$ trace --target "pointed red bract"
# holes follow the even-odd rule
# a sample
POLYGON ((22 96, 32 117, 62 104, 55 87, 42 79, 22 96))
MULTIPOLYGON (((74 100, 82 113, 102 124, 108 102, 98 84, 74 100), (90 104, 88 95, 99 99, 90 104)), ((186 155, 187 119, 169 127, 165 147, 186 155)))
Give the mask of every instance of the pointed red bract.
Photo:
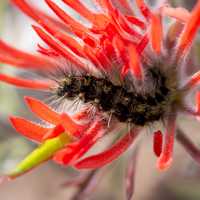
POLYGON ((43 71, 48 69, 49 70, 53 68, 54 69, 57 64, 58 63, 54 60, 47 57, 38 55, 34 55, 29 53, 24 52, 13 47, 12 47, 1 40, 0 41, 0 61, 4 63, 10 64, 27 69, 35 69, 43 71))
POLYGON ((84 159, 75 164, 75 167, 79 169, 92 169, 102 167, 108 164, 116 159, 123 153, 127 150, 136 138, 136 137, 138 134, 138 130, 134 130, 129 133, 128 133, 123 137, 115 144, 112 147, 105 151, 96 155, 91 156, 84 159))
POLYGON ((16 130, 21 134, 29 139, 34 141, 35 142, 42 142, 43 140, 43 138, 47 132, 51 130, 49 128, 45 128, 31 122, 25 119, 16 117, 10 117, 11 122, 16 130))
POLYGON ((50 123, 55 125, 60 124, 61 120, 60 119, 60 115, 47 106, 47 105, 36 99, 31 97, 25 97, 25 99, 32 112, 42 119, 43 120, 44 120, 50 123))
POLYGON ((34 80, 24 79, 16 77, 12 77, 4 74, 0 74, 0 81, 13 85, 18 86, 16 87, 26 88, 34 90, 48 90, 53 87, 55 86, 54 82, 48 81, 45 82, 45 81, 34 80))

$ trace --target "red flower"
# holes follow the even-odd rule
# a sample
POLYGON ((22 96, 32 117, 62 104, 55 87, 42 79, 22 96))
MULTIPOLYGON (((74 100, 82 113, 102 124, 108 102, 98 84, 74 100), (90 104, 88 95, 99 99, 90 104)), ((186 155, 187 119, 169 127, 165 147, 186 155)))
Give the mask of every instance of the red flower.
MULTIPOLYGON (((173 8, 168 5, 163 5, 155 10, 150 9, 143 0, 136 0, 136 4, 144 18, 137 17, 127 0, 95 0, 94 2, 101 8, 101 12, 92 11, 79 1, 63 0, 65 4, 71 7, 89 22, 90 26, 84 25, 70 16, 51 0, 45 0, 47 4, 60 19, 60 21, 49 16, 24 0, 13 0, 11 1, 27 15, 37 22, 38 26, 34 25, 33 29, 43 41, 47 44, 48 48, 38 45, 40 55, 34 55, 20 51, 0 41, 0 61, 26 70, 42 72, 45 76, 48 72, 56 71, 57 67, 66 68, 67 75, 62 78, 58 77, 56 81, 52 80, 47 77, 42 81, 36 80, 28 80, 7 75, 0 73, 0 80, 20 87, 41 90, 54 91, 58 97, 67 98, 75 96, 91 104, 97 108, 93 116, 91 118, 91 108, 88 107, 76 114, 71 116, 64 111, 60 113, 56 112, 40 101, 26 96, 26 101, 32 112, 51 125, 50 128, 43 127, 24 119, 11 117, 11 121, 17 131, 37 143, 43 143, 64 133, 70 138, 67 143, 47 157, 60 164, 69 165, 79 169, 95 169, 112 162, 128 149, 137 137, 143 127, 162 119, 166 128, 164 136, 160 130, 155 130, 154 137, 154 151, 158 158, 157 167, 161 170, 167 169, 172 161, 174 142, 176 134, 178 140, 195 159, 196 151, 194 146, 177 126, 176 121, 179 112, 190 114, 199 117, 200 99, 199 93, 197 93, 197 109, 193 111, 185 100, 186 95, 193 90, 200 80, 200 72, 196 72, 185 84, 182 75, 184 70, 183 66, 187 66, 187 60, 188 54, 198 30, 200 22, 200 2, 199 0, 191 13, 183 8, 173 8), (113 145, 101 153, 81 159, 98 141, 111 132, 116 131, 115 119, 120 128, 128 123, 132 128, 113 145), (85 97, 92 95, 95 89, 102 91, 107 83, 112 93, 104 92, 106 96, 97 99, 99 94, 95 93, 96 97, 85 97), (167 16, 175 19, 175 23, 170 24, 166 35, 163 30, 163 22, 167 16), (80 89, 87 80, 85 73, 94 81, 95 88, 80 89), (71 74, 75 79, 74 85, 80 81, 82 85, 74 86, 66 92, 66 88, 73 80, 67 76, 71 74), (117 97, 116 90, 119 85, 121 93, 117 97), (72 63, 71 69, 66 61, 72 63), (108 96, 113 101, 105 100, 108 96), (78 95, 75 90, 79 86, 78 95), (103 83, 101 87, 96 83, 103 83), (110 128, 106 124, 111 124, 110 128)), ((129 168, 130 179, 134 174, 135 165, 129 168)), ((127 188, 130 197, 133 192, 129 184, 127 188)), ((127 181, 132 185, 134 181, 127 181)))

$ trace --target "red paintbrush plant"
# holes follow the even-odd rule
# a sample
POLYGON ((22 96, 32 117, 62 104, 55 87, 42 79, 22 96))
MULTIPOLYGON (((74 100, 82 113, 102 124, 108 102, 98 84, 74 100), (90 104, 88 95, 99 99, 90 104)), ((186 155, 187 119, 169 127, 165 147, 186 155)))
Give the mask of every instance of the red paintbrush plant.
MULTIPOLYGON (((50 125, 48 126, 41 126, 22 118, 11 117, 11 122, 17 131, 28 138, 42 145, 23 161, 8 177, 14 178, 28 171, 42 162, 51 159, 60 164, 74 167, 78 169, 96 169, 108 164, 117 158, 130 147, 143 129, 159 122, 164 125, 166 131, 156 130, 153 134, 153 149, 158 158, 157 165, 158 169, 163 170, 167 169, 172 161, 174 142, 176 135, 178 140, 195 159, 196 151, 195 147, 178 127, 176 121, 178 113, 185 113, 198 117, 200 113, 200 96, 197 92, 195 110, 189 106, 184 98, 200 83, 200 71, 190 77, 186 76, 185 70, 191 66, 191 59, 190 50, 200 24, 200 1, 198 1, 194 9, 190 12, 183 8, 173 8, 166 4, 160 5, 153 10, 142 0, 135 0, 136 9, 140 11, 140 16, 136 16, 132 5, 126 0, 93 0, 99 11, 90 10, 85 4, 78 0, 61 0, 73 9, 89 22, 87 26, 72 17, 60 7, 51 0, 44 0, 60 20, 51 17, 24 0, 11 0, 14 4, 38 24, 33 26, 34 30, 47 46, 38 45, 39 56, 21 51, 10 46, 4 42, 0 40, 0 61, 24 69, 43 74, 45 80, 32 80, 0 74, 1 81, 20 87, 37 90, 48 91, 59 100, 58 103, 65 105, 70 100, 83 102, 82 109, 73 115, 69 114, 65 108, 60 112, 54 110, 39 100, 29 97, 24 98, 32 112, 50 125), (102 141, 105 136, 112 134, 116 139, 122 129, 124 133, 118 141, 99 153, 88 157, 82 158, 97 142, 102 141), (172 21, 164 24, 167 17, 172 21), (49 73, 56 75, 49 79, 49 73)), ((133 182, 132 181, 134 166, 129 166, 127 176, 127 198, 131 199, 133 182)))

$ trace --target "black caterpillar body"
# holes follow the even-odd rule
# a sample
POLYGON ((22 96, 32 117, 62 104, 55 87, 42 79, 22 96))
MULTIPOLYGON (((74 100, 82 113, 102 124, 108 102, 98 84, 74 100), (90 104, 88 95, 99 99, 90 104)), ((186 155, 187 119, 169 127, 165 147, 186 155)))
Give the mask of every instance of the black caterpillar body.
POLYGON ((169 105, 171 89, 167 87, 166 78, 161 72, 158 68, 154 67, 155 68, 150 68, 147 72, 148 74, 155 83, 155 88, 153 92, 147 92, 144 94, 140 94, 133 90, 128 92, 126 85, 115 85, 110 81, 105 78, 97 78, 93 76, 89 75, 81 76, 69 76, 65 77, 61 82, 60 80, 59 86, 56 91, 56 95, 60 97, 64 97, 68 99, 74 99, 78 97, 82 99, 82 101, 86 103, 90 103, 96 106, 100 111, 111 113, 115 117, 121 122, 129 122, 141 126, 161 119, 165 113, 166 107, 169 105))

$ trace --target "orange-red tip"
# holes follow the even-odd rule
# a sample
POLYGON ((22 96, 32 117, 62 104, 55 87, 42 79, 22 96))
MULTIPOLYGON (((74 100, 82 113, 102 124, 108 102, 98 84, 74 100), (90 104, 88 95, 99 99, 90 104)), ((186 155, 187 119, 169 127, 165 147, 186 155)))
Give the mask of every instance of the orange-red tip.
POLYGON ((16 117, 12 116, 10 116, 9 119, 13 125, 15 123, 16 117))

